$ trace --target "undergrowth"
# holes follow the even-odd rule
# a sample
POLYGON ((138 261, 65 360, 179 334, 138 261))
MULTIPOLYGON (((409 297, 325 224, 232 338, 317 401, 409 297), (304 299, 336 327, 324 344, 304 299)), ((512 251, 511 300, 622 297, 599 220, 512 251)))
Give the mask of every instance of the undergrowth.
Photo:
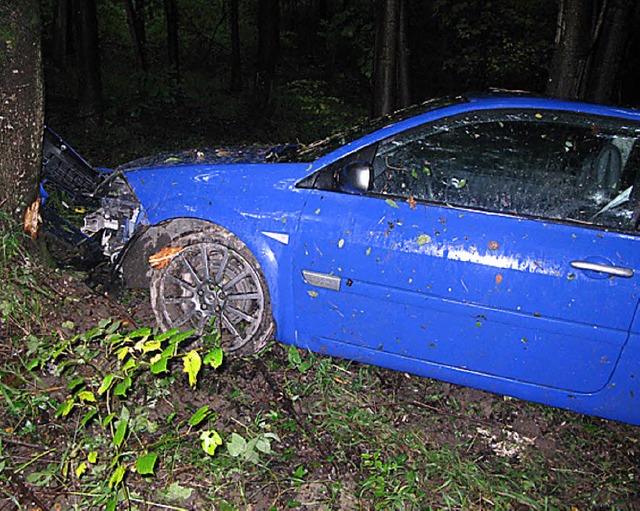
POLYGON ((240 509, 254 508, 271 509, 629 509, 638 497, 639 436, 636 428, 316 354, 274 344, 257 357, 245 360, 224 359, 215 330, 195 344, 189 332, 158 332, 147 326, 131 330, 116 318, 96 318, 96 326, 84 332, 68 320, 59 324, 47 312, 57 308, 82 307, 81 302, 66 302, 63 291, 54 289, 56 280, 25 249, 25 240, 15 231, 4 231, 0 240, 0 300, 3 343, 0 347, 0 499, 18 509, 240 509))

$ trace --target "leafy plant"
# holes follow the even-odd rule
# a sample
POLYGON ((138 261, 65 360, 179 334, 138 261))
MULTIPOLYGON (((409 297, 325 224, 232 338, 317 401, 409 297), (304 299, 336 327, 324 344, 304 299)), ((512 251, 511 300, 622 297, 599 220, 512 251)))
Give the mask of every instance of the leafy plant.
MULTIPOLYGON (((132 395, 144 387, 149 378, 170 378, 173 367, 180 367, 187 376, 189 385, 194 389, 203 366, 220 367, 224 358, 216 332, 207 337, 208 352, 201 354, 202 349, 181 347, 193 336, 193 331, 181 332, 176 329, 155 335, 150 328, 141 328, 129 333, 120 333, 121 325, 118 321, 104 320, 91 331, 57 343, 47 352, 40 351, 29 365, 30 369, 52 368, 57 375, 70 378, 66 391, 67 395, 56 408, 55 417, 65 418, 77 415, 80 427, 88 434, 66 456, 62 464, 63 476, 71 467, 77 479, 102 479, 102 493, 93 504, 105 503, 107 509, 113 509, 123 497, 122 489, 127 473, 136 473, 144 477, 153 476, 163 446, 184 438, 197 438, 206 455, 214 455, 218 446, 223 444, 222 438, 216 429, 202 427, 205 423, 215 420, 216 415, 206 404, 194 412, 189 419, 175 426, 174 435, 168 435, 149 446, 138 440, 139 431, 155 431, 156 425, 146 417, 145 408, 131 408, 132 395), (94 445, 96 437, 104 439, 99 449, 94 445)), ((47 484, 54 474, 48 470, 32 474, 35 483, 47 484)))

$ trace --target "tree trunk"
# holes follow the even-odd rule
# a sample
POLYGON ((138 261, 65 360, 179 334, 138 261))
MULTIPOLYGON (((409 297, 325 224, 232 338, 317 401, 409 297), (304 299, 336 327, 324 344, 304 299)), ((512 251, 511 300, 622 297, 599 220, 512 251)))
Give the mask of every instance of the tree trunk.
POLYGON ((79 94, 79 112, 81 117, 97 119, 101 115, 102 107, 102 92, 100 68, 100 60, 96 0, 73 0, 74 30, 76 40, 75 44, 79 70, 78 76, 79 94))
POLYGON ((231 47, 231 69, 230 90, 233 92, 238 92, 242 89, 241 72, 241 52, 239 26, 239 0, 230 0, 230 25, 231 47))
POLYGON ((632 30, 634 15, 635 0, 608 0, 605 11, 601 29, 597 39, 593 59, 585 89, 584 99, 596 102, 611 102, 625 53, 625 49, 632 34, 632 30))
POLYGON ((395 110, 395 95, 397 68, 397 58, 400 0, 382 0, 378 3, 380 12, 377 18, 373 80, 373 94, 372 117, 376 118, 391 113, 395 110))
POLYGON ((44 114, 43 83, 40 36, 41 32, 39 6, 38 0, 20 0, 0 4, 0 101, 2 107, 0 113, 0 210, 16 218, 21 218, 26 204, 31 204, 37 197, 37 186, 41 161, 44 114))
POLYGON ((168 52, 170 73, 176 86, 180 83, 180 69, 179 46, 178 21, 178 12, 176 2, 175 0, 164 0, 164 7, 167 26, 167 34, 168 52))
POLYGON ((397 85, 398 92, 397 97, 397 108, 403 108, 408 107, 411 103, 411 85, 409 63, 410 52, 409 47, 407 29, 407 11, 408 9, 406 0, 400 0, 398 47, 398 62, 397 85))
POLYGON ((69 24, 71 12, 70 7, 69 0, 57 0, 54 16, 53 28, 52 59, 55 64, 60 68, 64 68, 66 64, 66 59, 69 53, 69 24))
POLYGON ((134 52, 137 65, 140 71, 146 73, 147 69, 146 48, 146 35, 144 13, 144 0, 137 0, 134 5, 134 0, 124 0, 126 10, 129 29, 134 47, 134 52))
POLYGON ((556 97, 574 99, 579 97, 582 82, 585 77, 586 66, 591 44, 593 20, 592 2, 583 0, 561 0, 559 6, 557 30, 555 49, 545 94, 556 97))
POLYGON ((255 84, 255 95, 258 112, 262 115, 270 115, 272 108, 273 92, 279 53, 279 0, 258 0, 258 63, 255 84))

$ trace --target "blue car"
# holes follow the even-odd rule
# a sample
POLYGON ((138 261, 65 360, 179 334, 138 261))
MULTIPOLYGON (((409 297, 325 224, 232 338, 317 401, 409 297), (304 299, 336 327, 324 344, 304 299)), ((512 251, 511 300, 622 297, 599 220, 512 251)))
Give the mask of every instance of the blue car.
POLYGON ((81 249, 84 260, 103 260, 129 287, 148 287, 159 327, 204 330, 217 327, 228 352, 257 353, 271 338, 318 352, 521 398, 640 426, 640 235, 640 111, 512 94, 487 94, 434 100, 308 146, 251 147, 193 151, 139 160, 114 171, 92 168, 51 131, 45 149, 42 188, 46 231, 81 249), (68 220, 69 212, 82 219, 80 227, 68 220))

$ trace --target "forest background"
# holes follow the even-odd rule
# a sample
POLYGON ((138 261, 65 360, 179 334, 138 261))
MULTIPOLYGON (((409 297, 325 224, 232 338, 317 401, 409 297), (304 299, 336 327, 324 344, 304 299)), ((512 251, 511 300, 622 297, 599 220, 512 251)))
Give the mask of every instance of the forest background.
POLYGON ((78 145, 82 154, 102 165, 114 165, 154 151, 237 143, 312 141, 368 116, 378 116, 430 97, 496 88, 529 90, 554 96, 625 105, 640 105, 640 7, 634 1, 516 0, 428 0, 259 0, 41 0, 47 123, 78 145))
POLYGON ((435 96, 500 88, 627 106, 640 106, 640 1, 621 0, 1 0, 0 9, 0 282, 0 509, 116 509, 284 509, 640 509, 640 441, 637 428, 447 384, 272 345, 262 359, 230 362, 214 374, 202 375, 193 391, 179 371, 163 378, 139 373, 130 394, 108 395, 108 406, 118 410, 97 421, 105 406, 89 389, 110 388, 105 382, 120 366, 108 344, 126 328, 141 327, 125 339, 137 344, 153 323, 146 296, 128 295, 118 303, 83 286, 82 274, 48 268, 35 257, 35 247, 20 237, 15 220, 36 197, 43 125, 48 124, 93 165, 111 167, 160 151, 254 143, 311 142, 350 125, 435 96))

